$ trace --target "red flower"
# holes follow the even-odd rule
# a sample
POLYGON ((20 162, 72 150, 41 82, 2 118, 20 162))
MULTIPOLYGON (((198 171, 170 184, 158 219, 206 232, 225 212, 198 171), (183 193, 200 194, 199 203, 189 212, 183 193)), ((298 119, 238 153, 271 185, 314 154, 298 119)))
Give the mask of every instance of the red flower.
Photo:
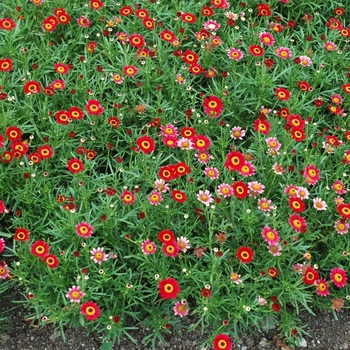
POLYGON ((350 203, 343 203, 339 205, 338 204, 337 209, 338 213, 346 219, 350 219, 350 203))
POLYGON ((273 303, 271 306, 272 310, 276 312, 279 312, 281 308, 281 305, 278 303, 273 303))
POLYGON ((34 81, 28 81, 24 86, 24 93, 27 94, 32 94, 39 93, 41 91, 41 87, 39 83, 40 82, 34 81))
POLYGON ((98 100, 89 100, 85 108, 86 108, 87 113, 90 115, 101 115, 104 110, 104 109, 98 100))
POLYGON ((303 272, 303 277, 302 279, 305 284, 309 285, 313 285, 315 281, 316 281, 319 279, 319 275, 318 271, 314 269, 309 266, 307 266, 307 267, 304 273, 303 272))
POLYGON ((306 231, 307 224, 305 219, 298 214, 291 214, 288 221, 292 227, 295 232, 300 232, 305 233, 306 231))
POLYGON ((151 137, 147 136, 142 136, 137 139, 136 142, 139 148, 138 149, 138 150, 144 152, 142 153, 148 154, 154 151, 155 149, 155 143, 153 139, 151 137))
POLYGON ((268 135, 271 129, 271 125, 270 124, 267 120, 263 120, 257 119, 254 122, 254 130, 259 132, 264 135, 268 135))
POLYGON ((174 233, 170 230, 169 229, 165 229, 158 233, 158 238, 163 244, 167 244, 171 242, 175 242, 175 237, 174 233))
POLYGON ((348 84, 343 84, 342 87, 345 93, 350 94, 350 83, 346 83, 348 84))
POLYGON ((205 16, 210 17, 214 15, 214 10, 209 6, 203 6, 203 8, 201 10, 202 15, 205 16))
POLYGON ((189 23, 191 24, 196 23, 196 16, 193 14, 187 12, 182 14, 181 13, 181 18, 184 22, 189 23))
POLYGON ((67 74, 69 71, 69 67, 66 65, 62 63, 56 63, 54 66, 54 70, 58 73, 63 74, 67 74))
POLYGON ((225 334, 220 334, 216 336, 213 341, 213 346, 214 350, 232 350, 233 343, 231 341, 231 337, 225 334))
POLYGON ((77 173, 82 172, 85 168, 84 169, 84 164, 79 159, 75 158, 71 158, 68 162, 67 165, 70 172, 74 174, 77 173))
POLYGON ((162 251, 166 256, 174 258, 178 255, 179 251, 179 248, 176 242, 175 241, 171 241, 173 242, 165 243, 163 244, 162 251))
POLYGON ((186 51, 182 53, 182 59, 185 63, 189 64, 193 64, 198 62, 198 55, 194 52, 190 50, 186 50, 186 51))
POLYGON ((183 192, 179 190, 173 190, 171 194, 172 197, 176 202, 183 203, 187 200, 186 194, 183 192))
POLYGON ((258 57, 263 56, 264 52, 264 48, 262 46, 255 44, 250 46, 249 45, 249 49, 248 47, 250 53, 254 56, 258 57))
POLYGON ((99 317, 100 315, 100 310, 99 306, 96 303, 89 301, 87 302, 86 302, 81 306, 80 313, 84 315, 85 315, 86 319, 90 321, 92 321, 99 317))
POLYGON ((67 110, 68 117, 74 120, 79 120, 83 119, 84 115, 84 112, 82 110, 75 106, 73 106, 67 110))
POLYGON ((165 30, 160 33, 160 38, 165 41, 170 42, 170 43, 177 39, 175 34, 169 30, 165 30))
POLYGON ((312 89, 310 84, 308 82, 304 81, 300 81, 298 82, 298 86, 301 90, 306 91, 308 91, 312 89))
POLYGON ((239 199, 243 199, 249 196, 249 189, 247 185, 244 182, 240 181, 236 181, 236 182, 232 184, 233 192, 234 196, 238 197, 239 199))
POLYGON ((173 278, 164 278, 164 279, 160 281, 158 285, 159 289, 159 292, 163 300, 164 299, 173 299, 177 297, 180 292, 180 287, 177 280, 173 278))
POLYGON ((289 100, 291 95, 290 91, 282 87, 280 88, 276 88, 275 91, 275 95, 279 100, 283 101, 287 101, 289 100))
POLYGON ((38 147, 36 152, 37 152, 42 159, 48 159, 52 157, 54 152, 53 153, 53 149, 48 145, 44 145, 39 147, 38 147))
POLYGON ((300 142, 304 140, 306 137, 306 135, 304 129, 300 128, 292 128, 290 131, 290 133, 292 137, 296 142, 300 142))
POLYGON ((136 10, 135 15, 141 19, 145 19, 150 17, 149 14, 149 12, 145 9, 144 8, 136 10))
POLYGON ((7 72, 7 71, 11 71, 13 68, 12 60, 10 58, 6 58, 4 59, 0 59, 0 71, 7 72))
POLYGON ((133 13, 133 10, 131 6, 125 6, 121 8, 120 7, 119 14, 122 16, 128 16, 133 13))
POLYGON ((21 241, 27 241, 31 240, 29 238, 30 231, 24 228, 20 228, 22 227, 16 229, 14 237, 14 240, 21 241))
POLYGON ((139 48, 145 45, 145 41, 142 35, 138 34, 131 34, 129 38, 129 43, 134 47, 139 48))
POLYGON ((40 240, 35 242, 34 242, 31 247, 30 252, 34 255, 40 258, 42 258, 48 254, 50 249, 50 247, 44 240, 40 240))
POLYGON ((268 6, 270 5, 264 4, 258 4, 258 16, 272 16, 272 12, 270 7, 268 6))
POLYGON ((293 196, 292 195, 289 199, 289 207, 295 212, 303 212, 306 208, 305 204, 300 198, 293 196))
POLYGON ((55 118, 57 122, 58 123, 62 125, 68 125, 69 117, 68 113, 66 111, 62 110, 56 112, 55 118))
POLYGON ((243 247, 238 248, 236 255, 237 258, 243 263, 247 263, 251 262, 254 258, 254 253, 251 248, 250 248, 246 246, 241 246, 243 247))
POLYGON ((48 16, 50 17, 45 18, 42 24, 43 29, 49 32, 53 32, 56 29, 59 22, 57 18, 53 16, 48 16))
POLYGON ((204 71, 203 67, 199 64, 198 63, 194 63, 189 66, 189 72, 195 75, 199 75, 200 74, 204 71))
POLYGON ((153 19, 151 18, 144 18, 142 22, 144 27, 149 30, 151 30, 155 29, 155 23, 153 19))
POLYGON ((170 181, 177 177, 175 175, 175 170, 173 166, 165 166, 161 167, 158 173, 158 176, 165 181, 170 181))
POLYGON ((237 151, 231 151, 226 157, 225 166, 228 170, 233 171, 238 171, 246 162, 243 154, 237 151))
POLYGON ((132 192, 125 190, 124 190, 120 197, 122 199, 124 204, 129 205, 133 204, 136 200, 135 196, 132 192))
POLYGON ((9 140, 10 141, 20 141, 22 136, 22 132, 18 127, 14 126, 11 126, 6 129, 5 133, 9 140))
POLYGON ((104 6, 104 4, 99 0, 90 0, 90 7, 95 10, 98 10, 104 6))
POLYGON ((194 148, 199 151, 205 151, 209 149, 211 144, 211 142, 209 138, 207 136, 203 135, 195 135, 191 140, 193 143, 193 148, 194 148))
POLYGON ((211 290, 209 288, 205 288, 203 289, 202 289, 200 293, 203 297, 207 298, 211 298, 212 294, 211 290))
POLYGON ((304 128, 305 124, 305 119, 304 121, 300 115, 293 114, 289 114, 287 118, 287 124, 291 126, 293 128, 298 128, 300 129, 304 128))
POLYGON ((219 117, 222 111, 223 107, 223 101, 219 98, 215 96, 212 95, 208 98, 204 99, 203 103, 204 111, 208 114, 210 118, 215 117, 219 117))
POLYGON ((49 268, 57 268, 59 263, 58 257, 53 254, 47 254, 49 255, 45 255, 42 259, 44 263, 45 262, 49 268))
MULTIPOLYGON (((189 139, 193 138, 196 134, 196 132, 194 128, 190 127, 184 127, 180 129, 180 132, 182 136, 189 139)), ((349 140, 350 142, 350 138, 349 136, 349 140)))
POLYGON ((4 30, 11 30, 16 27, 16 23, 10 18, 2 18, 4 19, 0 19, 0 28, 4 30))
POLYGON ((272 278, 276 278, 277 277, 279 273, 278 269, 277 269, 273 267, 269 267, 267 271, 269 276, 272 278))

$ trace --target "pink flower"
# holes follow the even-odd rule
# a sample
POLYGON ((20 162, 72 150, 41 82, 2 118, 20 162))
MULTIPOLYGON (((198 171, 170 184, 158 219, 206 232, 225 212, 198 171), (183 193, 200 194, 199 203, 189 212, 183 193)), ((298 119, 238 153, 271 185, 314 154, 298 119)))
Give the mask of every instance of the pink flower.
POLYGON ((332 304, 331 308, 337 312, 340 312, 343 306, 344 306, 344 302, 343 302, 342 298, 337 298, 339 299, 333 299, 331 300, 332 304))
POLYGON ((332 186, 332 188, 336 193, 340 195, 343 194, 347 193, 347 191, 345 187, 345 185, 342 181, 338 180, 336 180, 332 186))
POLYGON ((94 228, 88 223, 86 222, 82 222, 76 225, 76 231, 77 235, 82 237, 84 238, 89 237, 92 235, 93 231, 94 228))
POLYGON ((148 239, 144 241, 141 246, 142 251, 145 255, 149 255, 157 253, 156 252, 156 246, 154 242, 152 242, 148 239))
POLYGON ((177 238, 177 243, 179 250, 183 251, 181 252, 186 252, 188 248, 189 250, 190 248, 190 244, 189 240, 185 237, 181 236, 180 238, 177 238))
POLYGON ((163 136, 176 136, 176 138, 178 134, 177 129, 175 126, 170 123, 169 123, 164 126, 165 125, 161 125, 160 129, 161 131, 160 135, 161 134, 163 136))
POLYGON ((320 170, 316 168, 316 166, 312 164, 308 166, 306 166, 304 171, 303 176, 306 182, 310 185, 314 185, 319 181, 320 177, 320 170))
POLYGON ((2 279, 6 279, 9 275, 9 270, 7 265, 5 263, 4 265, 0 265, 0 278, 2 279))
POLYGON ((296 193, 296 197, 300 198, 301 200, 308 199, 309 197, 309 192, 306 188, 302 187, 299 187, 298 185, 296 193))
POLYGON ((188 307, 187 309, 187 304, 186 300, 182 300, 180 303, 180 301, 176 302, 173 308, 174 313, 177 317, 178 316, 182 317, 187 315, 189 311, 188 307))
POLYGON ((169 185, 165 182, 166 181, 162 179, 159 179, 155 180, 154 184, 154 188, 155 188, 159 191, 163 193, 165 193, 169 191, 170 189, 169 185))
POLYGON ((230 138, 242 140, 245 135, 246 132, 239 126, 234 126, 231 130, 230 136, 232 137, 230 138))
POLYGON ((228 57, 233 60, 238 61, 240 61, 243 57, 243 52, 241 50, 234 48, 232 48, 227 50, 228 54, 228 57))
POLYGON ((254 165, 250 162, 245 162, 239 170, 238 169, 239 174, 245 177, 252 176, 255 174, 255 169, 254 165))
POLYGON ((327 51, 334 51, 338 49, 337 45, 331 41, 327 41, 323 46, 327 51))
POLYGON ((85 295, 86 294, 81 291, 79 286, 74 286, 74 285, 70 288, 69 289, 67 295, 66 293, 66 298, 70 299, 71 302, 80 303, 80 299, 84 297, 85 295))
POLYGON ((265 240, 270 246, 274 246, 278 244, 280 239, 280 237, 276 230, 265 225, 261 233, 262 236, 265 240))
POLYGON ((326 296, 330 294, 329 289, 328 290, 329 285, 327 281, 323 279, 318 279, 315 283, 316 287, 317 295, 324 296, 326 296))
POLYGON ((281 58, 284 60, 288 59, 286 58, 291 58, 292 54, 292 53, 290 49, 285 47, 279 47, 281 48, 277 49, 276 54, 281 58))
POLYGON ((249 194, 251 196, 255 198, 256 196, 261 195, 264 191, 265 186, 262 184, 256 181, 252 181, 254 182, 248 182, 249 194))
POLYGON ((270 137, 265 140, 266 143, 269 148, 270 149, 274 149, 272 150, 278 151, 281 147, 282 146, 280 142, 274 137, 270 137))
POLYGON ((314 208, 318 210, 318 211, 322 211, 327 209, 327 203, 320 198, 318 197, 317 197, 313 199, 313 204, 314 208))
POLYGON ((271 33, 265 32, 261 32, 259 35, 260 43, 264 44, 268 46, 273 46, 273 45, 275 42, 274 38, 271 33))
POLYGON ((307 67, 305 66, 310 66, 312 63, 311 59, 307 56, 301 56, 299 57, 300 61, 300 65, 304 66, 307 67))
POLYGON ((258 304, 261 306, 263 306, 267 304, 267 302, 265 298, 259 296, 258 299, 258 304))
POLYGON ((203 28, 210 31, 216 31, 222 26, 219 23, 214 20, 208 20, 208 21, 203 23, 203 28))
POLYGON ((272 245, 268 246, 268 249, 269 253, 273 255, 274 256, 280 256, 281 254, 282 248, 280 244, 275 244, 277 245, 272 245))
POLYGON ((117 73, 115 73, 111 74, 112 79, 111 77, 111 80, 114 82, 119 85, 123 83, 124 79, 121 75, 117 73))
POLYGON ((231 272, 230 278, 235 284, 239 284, 242 283, 241 275, 238 274, 233 272, 232 274, 231 272))
POLYGON ((219 172, 217 168, 205 168, 204 173, 207 176, 211 179, 217 179, 219 176, 219 172))
POLYGON ((109 255, 104 253, 104 248, 97 247, 99 248, 95 249, 97 248, 94 248, 89 252, 93 255, 90 258, 96 263, 101 264, 102 261, 106 261, 109 255))
POLYGON ((211 202, 215 201, 212 199, 211 194, 208 190, 202 191, 200 190, 197 195, 197 199, 201 202, 207 206, 209 206, 211 202))
POLYGON ((274 207, 270 206, 271 200, 267 200, 266 198, 262 198, 258 200, 258 209, 262 211, 267 212, 271 211, 273 208, 274 207))
POLYGON ((233 190, 232 186, 229 185, 225 183, 219 185, 217 190, 219 195, 224 197, 225 198, 229 197, 233 194, 233 190))
POLYGON ((348 233, 349 225, 346 220, 341 219, 341 220, 336 221, 334 225, 335 229, 336 229, 337 233, 342 235, 348 233))
POLYGON ((337 267, 335 268, 333 268, 330 273, 330 278, 331 278, 333 283, 339 288, 345 287, 347 283, 347 277, 346 272, 344 269, 337 267))
POLYGON ((91 24, 91 23, 87 17, 83 16, 82 16, 77 19, 77 21, 78 25, 84 28, 88 28, 91 24))
POLYGON ((148 194, 147 198, 148 198, 150 204, 156 206, 160 204, 163 200, 163 198, 161 192, 155 190, 148 194))

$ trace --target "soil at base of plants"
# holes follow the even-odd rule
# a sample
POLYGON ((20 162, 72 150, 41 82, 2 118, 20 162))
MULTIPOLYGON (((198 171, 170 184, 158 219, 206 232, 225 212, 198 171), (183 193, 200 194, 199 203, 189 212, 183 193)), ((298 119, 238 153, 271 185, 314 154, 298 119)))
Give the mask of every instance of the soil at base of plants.
MULTIPOLYGON (((56 327, 50 324, 37 328, 31 326, 31 322, 25 321, 28 311, 20 304, 15 304, 11 301, 21 297, 19 291, 11 290, 1 301, 1 309, 6 319, 5 330, 0 330, 0 350, 99 350, 101 345, 101 335, 96 332, 88 333, 85 327, 64 327, 65 342, 60 331, 54 331, 56 327)), ((301 313, 300 317, 304 324, 307 324, 306 330, 311 336, 305 336, 301 349, 336 350, 343 350, 350 349, 350 310, 345 309, 337 314, 337 321, 331 312, 316 312, 316 317, 306 312, 301 313)), ((262 330, 241 334, 239 342, 234 345, 234 350, 252 350, 256 349, 267 350, 288 350, 292 349, 280 338, 278 325, 273 325, 267 332, 262 330)), ((154 350, 166 350, 170 349, 185 350, 198 350, 210 335, 203 333, 199 328, 191 332, 181 329, 165 336, 165 343, 157 342, 154 350)), ((136 345, 129 339, 124 339, 121 343, 113 345, 113 350, 152 350, 151 346, 144 343, 142 339, 150 333, 145 329, 130 332, 131 336, 138 341, 136 345)), ((182 319, 185 326, 196 322, 195 318, 189 316, 182 319)), ((211 349, 210 345, 207 349, 211 349)))

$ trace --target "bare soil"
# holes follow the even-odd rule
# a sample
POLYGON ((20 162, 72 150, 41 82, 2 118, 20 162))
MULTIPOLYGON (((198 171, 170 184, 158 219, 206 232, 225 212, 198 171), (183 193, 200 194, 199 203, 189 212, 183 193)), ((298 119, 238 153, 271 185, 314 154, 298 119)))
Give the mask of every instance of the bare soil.
MULTIPOLYGON (((39 328, 35 328, 25 321, 28 311, 20 304, 15 304, 10 301, 20 297, 19 291, 13 290, 2 298, 0 306, 7 320, 1 327, 0 337, 0 350, 98 350, 101 346, 101 335, 95 332, 89 334, 85 327, 64 327, 65 342, 60 331, 55 330, 55 326, 49 324, 39 328)), ((301 314, 302 321, 307 325, 306 330, 310 335, 299 349, 340 350, 350 349, 350 310, 346 309, 337 314, 339 320, 336 320, 331 312, 317 312, 315 316, 305 312, 301 314)), ((268 350, 290 350, 291 348, 280 338, 278 325, 273 325, 268 332, 259 331, 241 335, 239 342, 235 344, 235 350, 251 350, 255 349, 268 350)), ((173 331, 166 339, 165 343, 158 342, 154 350, 176 349, 181 350, 200 350, 208 337, 207 333, 202 334, 199 328, 192 332, 182 329, 173 331)), ((143 338, 150 333, 145 330, 131 332, 132 336, 137 340, 137 345, 125 338, 121 343, 113 345, 113 350, 152 350, 150 346, 145 344, 143 338)), ((184 317, 183 321, 186 326, 196 321, 191 317, 184 317)), ((208 350, 212 347, 208 346, 208 350)))

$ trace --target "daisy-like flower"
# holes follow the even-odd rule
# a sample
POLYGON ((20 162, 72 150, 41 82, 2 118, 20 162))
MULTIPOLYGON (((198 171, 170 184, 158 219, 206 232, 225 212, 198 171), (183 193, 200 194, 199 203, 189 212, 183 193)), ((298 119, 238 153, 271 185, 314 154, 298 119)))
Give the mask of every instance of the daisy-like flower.
POLYGON ((219 176, 219 172, 217 168, 205 168, 204 173, 207 176, 211 179, 217 179, 219 176))
POLYGON ((276 162, 273 166, 272 168, 275 174, 281 175, 286 172, 286 169, 281 165, 280 165, 276 162))
POLYGON ((224 334, 220 334, 216 336, 213 341, 213 346, 214 350, 232 350, 233 344, 229 335, 224 334))
POLYGON ((94 229, 89 223, 85 222, 82 222, 76 225, 76 231, 77 235, 83 237, 83 238, 90 237, 92 234, 94 229))
POLYGON ((219 185, 217 190, 219 195, 225 197, 223 198, 231 197, 229 196, 233 195, 233 188, 229 185, 225 183, 219 185))
POLYGON ((262 184, 256 181, 252 181, 254 182, 248 182, 249 194, 251 196, 255 198, 256 196, 261 195, 264 191, 265 186, 262 184))
POLYGON ((0 238, 0 252, 1 254, 4 250, 5 248, 5 240, 2 238, 0 238))
POLYGON ((301 56, 299 57, 300 61, 300 65, 305 66, 303 67, 307 67, 311 65, 312 63, 311 59, 307 56, 301 56))
POLYGON ((258 200, 258 209, 262 211, 267 212, 271 211, 274 208, 270 205, 271 201, 272 200, 267 200, 266 198, 262 198, 258 200))
POLYGON ((238 170, 239 174, 245 177, 252 176, 255 174, 255 169, 254 165, 250 162, 245 162, 247 163, 243 164, 242 165, 238 170))
POLYGON ((318 271, 309 266, 307 266, 303 274, 303 278, 302 279, 305 284, 309 285, 313 285, 315 281, 316 281, 319 279, 319 275, 318 271))
POLYGON ((239 247, 236 253, 236 257, 243 263, 249 263, 254 260, 254 253, 252 249, 250 247, 246 246, 242 246, 240 247, 239 247))
POLYGON ((237 139, 242 140, 246 133, 245 129, 244 131, 240 126, 234 126, 231 130, 230 137, 236 140, 237 139))
POLYGON ((148 194, 147 198, 148 198, 150 204, 156 206, 160 204, 163 200, 163 198, 161 192, 155 190, 148 194))
POLYGON ((124 79, 120 74, 116 73, 112 73, 111 76, 111 81, 115 82, 115 83, 120 85, 121 84, 123 83, 124 79))
POLYGON ((81 306, 81 314, 85 315, 86 319, 92 321, 99 317, 101 312, 99 307, 96 303, 89 301, 88 301, 81 306))
POLYGON ((176 77, 175 81, 180 84, 183 85, 186 83, 186 80, 181 74, 177 74, 176 77))
POLYGON ((207 190, 203 191, 200 190, 197 195, 197 199, 205 205, 208 206, 215 200, 212 197, 211 193, 207 190))
POLYGON ((208 21, 203 23, 203 28, 206 30, 212 31, 216 31, 222 26, 219 23, 214 20, 208 20, 208 21))
POLYGON ((85 295, 85 293, 81 291, 80 287, 78 286, 74 286, 74 285, 70 288, 69 289, 67 295, 66 293, 66 298, 70 299, 70 302, 80 303, 81 297, 82 299, 85 295))
POLYGON ((134 204, 136 200, 135 195, 131 192, 127 190, 124 190, 120 197, 123 201, 124 204, 129 205, 134 204))
POLYGON ((190 249, 190 244, 189 240, 185 237, 181 236, 180 239, 178 236, 177 240, 177 244, 179 249, 180 250, 185 253, 188 250, 186 249, 190 249))
POLYGON ((295 232, 300 232, 304 233, 306 232, 307 224, 305 219, 298 214, 291 214, 288 221, 291 226, 295 232))
POLYGON ((159 191, 163 193, 165 193, 169 191, 170 189, 169 185, 166 183, 164 179, 156 179, 154 183, 154 188, 155 188, 159 191))
POLYGON ((309 192, 306 188, 302 187, 297 187, 296 196, 302 200, 310 198, 309 197, 309 192))
POLYGON ((329 290, 329 286, 328 282, 324 279, 318 279, 315 283, 317 295, 324 296, 326 296, 330 294, 329 290))
POLYGON ((285 60, 292 57, 292 53, 290 49, 285 47, 281 47, 277 49, 276 52, 277 55, 284 60, 285 60))
POLYGON ((328 41, 322 46, 328 51, 334 51, 338 49, 338 46, 334 43, 332 41, 328 41))
POLYGON ((187 308, 187 304, 186 300, 184 300, 176 302, 173 308, 174 314, 181 317, 188 315, 189 309, 187 308))
POLYGON ((7 279, 5 278, 9 277, 9 270, 7 264, 2 264, 4 265, 0 265, 0 278, 3 279, 7 279))
POLYGON ((344 269, 337 267, 335 268, 333 268, 330 273, 330 277, 333 283, 339 288, 345 287, 347 283, 348 278, 347 277, 346 272, 344 269))
POLYGON ((159 282, 158 286, 159 288, 159 294, 161 295, 162 299, 173 299, 177 297, 180 292, 180 287, 178 282, 176 279, 169 277, 171 278, 165 278, 159 282))
POLYGON ((161 125, 160 129, 161 133, 159 133, 163 136, 176 136, 176 138, 178 134, 177 129, 175 126, 170 123, 169 123, 164 126, 165 125, 161 125))
POLYGON ((313 199, 313 204, 314 208, 318 210, 319 211, 323 211, 327 209, 327 203, 320 198, 318 197, 317 197, 313 199))
POLYGON ((208 152, 204 151, 203 152, 199 152, 195 154, 195 156, 199 162, 203 164, 207 164, 209 160, 209 159, 213 159, 213 155, 212 157, 208 152))
POLYGON ((259 35, 260 43, 264 44, 268 46, 272 46, 275 42, 274 38, 271 33, 265 32, 261 32, 259 35))
POLYGON ((234 272, 230 274, 230 278, 235 284, 239 284, 242 283, 241 275, 238 274, 234 272))
POLYGON ((266 116, 270 114, 269 113, 273 110, 271 109, 265 108, 263 105, 260 110, 260 112, 266 116))
POLYGON ((267 226, 264 226, 262 231, 261 234, 264 239, 270 246, 272 245, 276 245, 279 243, 280 237, 276 230, 267 226))
POLYGON ((142 251, 145 255, 149 255, 157 253, 156 252, 156 246, 154 242, 152 242, 148 239, 143 242, 142 243, 141 247, 142 251))
POLYGON ((341 298, 337 298, 339 299, 333 299, 331 300, 332 304, 331 307, 334 311, 339 312, 340 312, 344 305, 343 299, 341 298))
POLYGON ((243 53, 240 49, 232 48, 231 49, 227 49, 228 57, 233 60, 238 61, 240 61, 243 57, 243 53))
POLYGON ((331 187, 337 194, 341 195, 347 193, 347 191, 345 187, 345 185, 342 181, 338 180, 337 179, 331 187))
POLYGON ((190 139, 183 137, 177 141, 177 147, 181 148, 183 150, 189 150, 193 149, 193 143, 190 139))
POLYGON ((316 168, 316 166, 312 164, 308 166, 306 166, 304 171, 303 176, 306 182, 310 185, 314 185, 319 181, 320 177, 320 170, 316 168))
POLYGON ((101 264, 102 261, 106 261, 109 255, 104 253, 104 248, 103 248, 97 247, 99 248, 94 248, 90 251, 91 255, 91 260, 92 260, 96 263, 101 264))
POLYGON ((227 11, 229 12, 225 12, 224 15, 228 18, 234 20, 238 19, 238 15, 232 12, 233 11, 227 11))
POLYGON ((337 221, 336 221, 334 225, 335 230, 336 228, 337 233, 343 235, 348 233, 349 225, 346 220, 342 219, 341 219, 337 221))
POLYGON ((278 151, 281 147, 282 146, 280 142, 276 139, 278 138, 272 137, 270 137, 265 140, 265 141, 269 149, 274 149, 272 150, 278 151))
POLYGON ((282 248, 280 244, 275 244, 277 245, 269 245, 268 248, 269 253, 273 255, 274 256, 280 256, 281 254, 282 248))
POLYGON ((337 105, 342 103, 343 99, 339 94, 332 94, 331 97, 333 103, 337 105))

